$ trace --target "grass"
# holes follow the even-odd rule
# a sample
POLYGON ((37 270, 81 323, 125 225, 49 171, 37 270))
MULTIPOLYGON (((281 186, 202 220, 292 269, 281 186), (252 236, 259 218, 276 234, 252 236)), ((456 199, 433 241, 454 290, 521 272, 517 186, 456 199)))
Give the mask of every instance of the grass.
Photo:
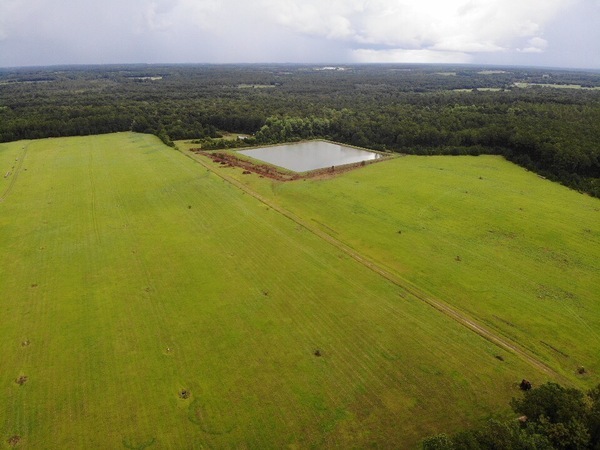
MULTIPOLYGON (((318 447, 415 446, 424 435, 462 428, 494 414, 507 414, 507 401, 518 392, 515 385, 523 376, 539 384, 548 378, 515 356, 491 344, 359 263, 309 231, 150 135, 122 133, 98 136, 41 140, 0 145, 0 167, 5 173, 19 157, 16 173, 0 181, 0 298, 3 314, 0 342, 2 361, 0 427, 2 443, 19 436, 19 445, 31 448, 85 448, 318 447)), ((438 270, 439 260, 448 265, 449 293, 460 292, 458 272, 475 264, 465 250, 459 266, 452 259, 459 251, 446 235, 428 245, 447 249, 438 255, 426 246, 427 237, 442 229, 445 199, 454 198, 436 170, 433 184, 420 183, 423 197, 410 199, 425 230, 402 216, 400 197, 384 187, 418 192, 418 184, 408 189, 397 177, 399 164, 413 162, 413 175, 440 169, 428 166, 433 159, 401 159, 371 166, 330 180, 277 184, 216 165, 289 206, 330 227, 362 251, 373 254, 409 278, 412 270, 396 251, 403 246, 398 239, 413 239, 415 268, 425 264, 422 258, 430 250, 428 271, 438 270), (322 199, 341 217, 330 214, 312 202, 322 199), (393 243, 389 252, 377 247, 385 241, 393 243), (306 195, 307 204, 299 207, 301 195, 306 195), (343 226, 344 218, 358 221, 343 226)), ((470 181, 469 187, 505 184, 494 160, 480 170, 489 180, 470 181)), ((591 228, 579 259, 585 275, 586 254, 597 239, 597 225, 577 216, 578 226, 591 228)), ((566 207, 580 199, 592 215, 596 204, 573 194, 566 207)), ((570 291, 581 297, 593 274, 570 291)), ((435 292, 438 282, 431 280, 424 286, 435 292)), ((533 179, 532 185, 553 186, 549 182, 533 179)), ((559 345, 558 338, 545 337, 551 345, 559 345)), ((584 345, 578 342, 576 354, 584 354, 584 345)), ((485 224, 501 231, 505 224, 485 224)), ((525 206, 533 209, 534 192, 525 206)), ((558 291, 548 282, 549 296, 558 291)), ((591 302, 582 297, 581 303, 591 308, 591 302)), ((466 299, 455 300, 465 309, 466 299)))
MULTIPOLYGON (((331 234, 415 285, 491 327, 498 333, 524 346, 539 358, 573 381, 577 367, 586 367, 596 374, 600 373, 600 304, 596 301, 600 293, 600 201, 538 177, 495 156, 467 157, 415 157, 409 156, 374 165, 331 179, 301 181, 283 184, 247 178, 240 178, 299 216, 310 219, 331 234)), ((587 379, 588 384, 598 383, 596 375, 587 379)))

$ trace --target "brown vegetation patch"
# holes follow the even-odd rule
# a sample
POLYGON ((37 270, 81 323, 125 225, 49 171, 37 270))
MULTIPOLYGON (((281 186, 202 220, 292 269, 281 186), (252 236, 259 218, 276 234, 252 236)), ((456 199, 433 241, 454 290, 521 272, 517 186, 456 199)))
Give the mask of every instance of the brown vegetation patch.
POLYGON ((179 392, 179 397, 183 399, 187 399, 189 398, 191 394, 189 390, 183 389, 179 392))
POLYGON ((20 442, 21 438, 19 435, 13 435, 15 436, 11 436, 7 441, 9 445, 14 447, 20 442))
POLYGON ((28 377, 27 376, 21 375, 15 381, 17 384, 22 385, 26 383, 28 379, 28 377))

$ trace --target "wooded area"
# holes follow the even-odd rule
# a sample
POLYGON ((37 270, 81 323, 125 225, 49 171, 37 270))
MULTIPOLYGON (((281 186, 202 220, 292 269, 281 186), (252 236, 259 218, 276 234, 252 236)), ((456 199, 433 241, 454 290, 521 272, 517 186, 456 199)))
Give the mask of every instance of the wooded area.
MULTIPOLYGON (((290 65, 184 65, 162 66, 129 65, 0 69, 0 142, 48 137, 96 134, 128 130, 155 134, 169 145, 173 140, 215 138, 223 131, 255 134, 243 144, 274 143, 319 137, 373 149, 416 154, 499 154, 541 175, 600 198, 600 73, 543 69, 507 68, 493 70, 470 66, 372 65, 329 67, 290 65)), ((215 141, 207 142, 207 147, 218 147, 215 141)))

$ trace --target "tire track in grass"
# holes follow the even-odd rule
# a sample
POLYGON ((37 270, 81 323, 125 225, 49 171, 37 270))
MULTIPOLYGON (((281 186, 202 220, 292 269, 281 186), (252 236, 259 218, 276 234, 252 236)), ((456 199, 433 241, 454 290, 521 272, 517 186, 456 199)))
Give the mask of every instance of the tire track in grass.
MULTIPOLYGON (((361 344, 354 347, 357 349, 364 349, 369 347, 370 351, 359 358, 359 361, 363 361, 365 357, 370 364, 374 364, 373 355, 373 349, 382 354, 388 351, 376 340, 373 342, 366 336, 362 334, 349 336, 346 330, 327 313, 332 309, 319 310, 316 316, 310 316, 309 324, 315 321, 322 322, 321 327, 317 327, 316 330, 327 329, 331 330, 339 327, 346 339, 341 339, 341 342, 354 342, 361 344)), ((333 273, 346 285, 350 287, 352 292, 357 293, 361 292, 363 297, 369 297, 373 294, 361 284, 350 278, 345 278, 339 269, 334 269, 324 261, 319 258, 313 253, 307 253, 305 249, 301 249, 317 266, 321 267, 329 273, 333 273)), ((389 300, 379 302, 369 302, 363 305, 368 311, 380 311, 385 310, 387 315, 391 315, 400 320, 410 317, 400 313, 389 300)), ((318 298, 320 295, 308 286, 303 286, 304 290, 310 293, 309 298, 318 298)), ((295 317, 306 315, 307 311, 304 307, 293 312, 295 317)), ((346 349, 352 353, 347 359, 351 361, 357 353, 348 348, 346 349)), ((288 242, 288 246, 294 245, 294 241, 288 237, 288 242)), ((366 372, 371 371, 372 367, 364 368, 366 372)), ((279 230, 273 230, 277 231, 285 237, 287 236, 279 230)), ((357 367, 356 362, 352 362, 352 367, 357 367)), ((389 381, 393 381, 392 377, 388 377, 389 381)))
MULTIPOLYGON (((295 318, 294 322, 299 326, 295 327, 295 340, 301 345, 305 343, 306 354, 312 358, 312 352, 317 348, 323 351, 324 356, 331 367, 331 372, 326 378, 328 383, 335 384, 335 399, 332 391, 327 391, 327 395, 332 405, 341 403, 345 404, 352 396, 352 385, 357 385, 385 387, 382 377, 376 377, 369 363, 371 359, 365 358, 361 350, 367 347, 362 337, 353 336, 353 340, 348 337, 349 333, 328 317, 328 310, 320 310, 315 314, 315 306, 307 307, 294 307, 293 301, 277 305, 281 316, 291 316, 295 318), (339 374, 334 381, 329 378, 335 374, 339 374), (350 383, 344 382, 350 379, 350 383)), ((369 403, 374 403, 369 397, 369 403)))
MULTIPOLYGON (((296 286, 291 292, 304 292, 311 301, 308 309, 293 302, 278 305, 277 309, 279 317, 292 316, 302 325, 293 332, 295 344, 300 348, 305 347, 306 356, 311 358, 315 348, 325 348, 331 357, 328 361, 329 368, 325 376, 327 384, 333 385, 333 389, 328 389, 320 395, 316 394, 320 398, 326 399, 326 403, 332 408, 346 408, 355 396, 353 385, 369 386, 373 392, 384 392, 398 380, 391 371, 377 376, 377 356, 386 350, 368 336, 351 334, 330 315, 331 309, 322 310, 318 303, 319 294, 314 292, 292 273, 285 273, 275 279, 275 283, 281 286, 292 284, 296 286), (336 331, 329 333, 325 330, 336 331)), ((303 245, 299 244, 297 238, 283 231, 268 219, 254 219, 257 224, 270 229, 269 235, 285 242, 285 247, 293 249, 324 269, 328 266, 326 262, 318 258, 303 245)), ((260 258, 274 256, 265 254, 262 245, 246 236, 245 230, 255 228, 250 226, 236 232, 243 241, 253 249, 250 253, 260 258)), ((309 423, 318 423, 322 421, 317 410, 309 407, 310 414, 313 418, 309 423)), ((363 403, 367 403, 370 409, 375 409, 380 402, 368 395, 363 403)), ((307 416, 307 410, 299 411, 297 406, 290 405, 296 412, 296 417, 307 416)), ((365 288, 357 283, 350 283, 360 292, 366 292, 365 288)), ((379 310, 375 302, 370 309, 379 310)), ((342 278, 338 269, 335 276, 342 278)), ((281 261, 280 267, 285 267, 285 261, 281 261)), ((282 347, 277 343, 272 343, 276 347, 282 347)), ((244 216, 246 220, 253 218, 244 216)), ((331 416, 325 420, 331 421, 331 416)))
POLYGON ((97 213, 97 204, 96 187, 94 175, 94 170, 93 149, 91 148, 87 151, 89 152, 88 165, 88 172, 90 185, 91 199, 91 212, 93 224, 94 233, 98 244, 101 242, 98 222, 97 213))
MULTIPOLYGON (((325 395, 331 405, 347 404, 352 395, 348 383, 344 383, 343 379, 350 379, 363 385, 384 387, 385 382, 374 375, 374 364, 371 357, 364 359, 364 350, 369 344, 359 337, 362 344, 342 348, 342 344, 355 341, 357 339, 350 339, 346 330, 340 329, 339 324, 335 323, 330 314, 323 314, 316 301, 319 297, 315 292, 308 296, 312 299, 311 308, 301 308, 293 302, 286 302, 287 309, 277 302, 280 316, 292 316, 298 318, 301 325, 296 331, 294 341, 301 347, 308 342, 319 343, 329 348, 335 347, 341 350, 336 352, 338 357, 332 360, 330 364, 335 367, 333 373, 340 373, 343 377, 336 377, 333 381, 328 376, 328 382, 336 385, 335 389, 326 391, 325 395), (341 334, 328 334, 323 331, 337 329, 341 334)), ((307 249, 305 245, 299 244, 297 239, 273 224, 271 220, 259 219, 250 216, 244 218, 262 227, 267 226, 270 231, 269 235, 278 240, 284 241, 286 249, 291 247, 304 257, 315 260, 315 255, 307 249)), ((252 249, 249 253, 255 256, 258 261, 268 257, 272 257, 258 241, 247 233, 247 230, 256 228, 248 222, 248 226, 236 231, 237 236, 246 243, 252 249)), ((280 286, 288 285, 291 280, 294 285, 303 287, 291 292, 301 292, 306 288, 292 271, 290 280, 287 273, 277 273, 275 280, 270 281, 280 286)), ((306 410, 299 410, 297 406, 293 409, 295 414, 288 414, 288 418, 306 416, 306 410)), ((321 417, 317 411, 310 409, 313 418, 309 423, 320 423, 321 417)), ((305 347, 306 355, 310 355, 318 345, 311 347, 305 347)), ((327 263, 319 260, 317 265, 325 267, 327 263)), ((252 274, 260 279, 260 272, 252 274)), ((279 403, 271 401, 272 408, 279 403)), ((286 264, 281 260, 280 264, 283 268, 286 264)))
MULTIPOLYGON (((296 343, 311 343, 312 347, 306 347, 307 355, 313 352, 315 348, 320 348, 327 352, 333 351, 337 356, 329 361, 334 371, 344 376, 335 379, 337 399, 347 399, 352 397, 348 383, 344 383, 342 379, 351 379, 353 384, 385 388, 388 383, 394 383, 390 373, 376 376, 373 369, 376 365, 372 352, 364 352, 368 348, 373 348, 372 344, 367 337, 351 333, 335 321, 327 304, 319 304, 318 300, 321 295, 309 286, 305 285, 295 272, 276 277, 275 283, 280 286, 293 285, 297 288, 289 288, 290 292, 303 292, 308 300, 304 302, 287 302, 278 305, 278 314, 283 317, 288 316, 296 318, 295 322, 301 326, 294 332, 296 343), (327 334, 326 330, 335 331, 327 334)), ((332 270, 326 262, 316 257, 314 253, 310 252, 293 237, 279 228, 267 222, 273 235, 286 242, 285 247, 298 252, 324 269, 329 267, 327 273, 333 273, 336 278, 343 278, 338 269, 332 270)), ((350 291, 365 292, 363 287, 349 280, 349 284, 354 287, 350 291)), ((335 400, 331 391, 326 394, 333 405, 341 402, 335 400)), ((275 264, 281 267, 285 267, 285 261, 275 264)), ((376 309, 375 302, 372 309, 376 309)))
MULTIPOLYGON (((158 337, 163 350, 167 347, 167 353, 174 351, 182 361, 188 360, 182 348, 189 347, 187 342, 183 342, 179 339, 174 339, 169 332, 168 320, 170 307, 169 302, 165 302, 165 293, 160 280, 155 280, 157 266, 152 262, 144 251, 144 242, 139 239, 136 232, 141 226, 140 218, 129 214, 127 208, 120 207, 117 211, 118 216, 131 247, 132 263, 145 287, 141 295, 148 303, 148 311, 153 317, 154 327, 147 325, 154 330, 152 334, 158 337)), ((189 196, 183 195, 181 190, 175 189, 165 194, 165 198, 155 196, 156 203, 148 203, 147 209, 155 212, 160 211, 162 202, 166 201, 180 204, 187 211, 186 205, 190 202, 189 196)), ((169 363, 166 372, 170 374, 171 378, 187 382, 200 383, 193 393, 198 400, 206 385, 192 376, 182 374, 179 364, 169 363)), ((164 171, 155 173, 144 166, 141 177, 146 176, 154 180, 159 184, 170 185, 169 176, 164 171)), ((201 214, 196 218, 196 214, 186 217, 187 221, 199 230, 206 230, 207 225, 201 214)), ((127 194, 120 189, 114 189, 112 193, 115 203, 119 205, 125 205, 127 194)), ((215 203, 211 197, 200 197, 201 201, 199 206, 197 202, 191 212, 206 210, 202 205, 215 203)), ((214 410, 215 406, 209 401, 208 407, 213 409, 207 420, 219 422, 218 416, 224 412, 219 409, 214 410)), ((166 260, 174 259, 177 251, 170 248, 163 247, 162 257, 166 260)), ((219 432, 213 437, 209 431, 204 437, 213 446, 219 446, 219 432)), ((173 172, 179 172, 179 166, 173 172)), ((155 217, 160 221, 160 215, 155 217)), ((260 446, 266 445, 263 441, 260 446)), ((168 161, 172 166, 174 162, 168 161)), ((226 324, 220 327, 226 328, 226 324)))
POLYGON ((516 355, 533 367, 554 378, 569 383, 567 379, 527 350, 488 329, 469 316, 440 300, 427 295, 411 283, 388 271, 374 261, 368 258, 341 241, 317 228, 307 221, 297 216, 290 211, 272 202, 237 180, 219 171, 199 157, 182 151, 181 153, 214 173, 227 182, 247 193, 262 203, 288 218, 346 254, 359 263, 443 314, 495 345, 507 351, 516 355))
MULTIPOLYGON (((175 188, 169 192, 170 201, 180 205, 188 211, 187 205, 195 205, 190 210, 191 214, 185 218, 192 228, 203 233, 208 233, 214 238, 215 233, 218 235, 227 235, 228 231, 227 228, 215 228, 214 224, 206 218, 206 206, 214 207, 215 201, 212 197, 206 197, 201 195, 192 200, 184 189, 175 188)), ((149 266, 143 255, 136 252, 135 257, 137 266, 147 273, 146 280, 151 274, 152 265, 149 266)), ((176 172, 187 171, 190 175, 195 176, 198 172, 190 167, 188 163, 182 164, 176 164, 177 162, 182 160, 178 159, 174 160, 169 158, 170 165, 175 163, 177 168, 176 172)), ((225 329, 232 326, 230 320, 236 323, 244 323, 239 315, 234 317, 230 317, 227 321, 218 320, 220 324, 217 328, 225 329)), ((210 239, 215 247, 220 249, 222 254, 228 254, 228 249, 224 239, 210 239)), ((212 435, 209 432, 204 438, 214 446, 220 446, 219 433, 212 435)), ((218 408, 215 410, 206 412, 209 416, 209 421, 215 420, 219 423, 218 415, 225 413, 218 408)), ((167 185, 171 184, 165 174, 161 172, 153 175, 151 179, 158 180, 167 185)), ((259 433, 253 438, 257 441, 260 441, 259 447, 269 446, 264 435, 259 433)), ((176 350, 181 348, 181 343, 171 340, 171 338, 165 338, 168 345, 176 350)), ((200 391, 195 392, 196 399, 200 399, 201 392, 211 384, 208 381, 204 383, 200 383, 200 391)), ((159 300, 160 305, 154 305, 152 308, 160 312, 169 307, 159 300)), ((158 286, 154 285, 148 295, 156 295, 158 299, 162 293, 157 290, 158 286)), ((274 412, 277 404, 284 404, 283 400, 271 401, 269 404, 274 412)), ((227 267, 222 265, 226 259, 220 259, 219 267, 224 270, 228 270, 227 267)), ((173 368, 173 376, 177 377, 182 375, 173 368)), ((133 242, 138 249, 140 246, 136 239, 132 236, 133 242)), ((283 422, 284 418, 274 414, 272 416, 283 422)), ((161 333, 168 328, 163 323, 161 326, 161 333)), ((213 177, 217 179, 211 172, 207 172, 207 176, 213 177)), ((127 229, 130 234, 133 227, 132 227, 128 225, 127 229)), ((253 336, 249 334, 248 338, 256 342, 253 336)), ((155 314, 157 321, 161 314, 155 314)), ((193 271, 188 271, 188 273, 193 276, 193 271)), ((262 429, 268 429, 269 427, 265 425, 262 429)), ((262 415, 258 418, 263 422, 262 415)), ((247 242, 255 243, 253 239, 247 242)), ((172 259, 165 255, 165 259, 172 259)), ((243 234, 244 238, 247 239, 247 235, 243 234)), ((287 417, 294 417, 293 414, 287 417)), ((119 214, 124 214, 121 210, 119 214)), ((296 415, 300 413, 296 410, 296 415)), ((199 189, 196 185, 195 189, 199 189)), ((122 203, 121 199, 118 203, 122 203)), ((235 194, 236 197, 240 195, 235 194)))
MULTIPOLYGON (((145 223, 152 214, 160 210, 160 205, 150 203, 141 205, 150 212, 150 216, 141 215, 128 209, 128 191, 121 186, 128 186, 126 181, 121 180, 122 173, 112 174, 115 181, 108 193, 111 197, 115 208, 123 254, 131 268, 130 272, 135 276, 128 276, 129 280, 133 281, 130 300, 123 307, 128 313, 122 316, 116 328, 118 335, 122 336, 119 342, 123 347, 120 351, 130 350, 125 342, 139 343, 141 349, 145 345, 151 345, 152 358, 160 358, 159 354, 164 355, 160 373, 171 381, 167 391, 162 390, 152 393, 155 398, 164 398, 165 393, 170 396, 178 393, 174 388, 171 393, 170 388, 182 382, 181 388, 189 389, 189 376, 182 375, 180 360, 185 361, 186 357, 179 342, 173 338, 169 324, 169 307, 161 280, 157 276, 157 265, 153 263, 151 256, 147 253, 145 241, 138 235, 146 228, 145 223), (147 315, 148 319, 137 323, 139 328, 131 326, 131 322, 125 319, 126 316, 140 317, 140 309, 147 315)), ((144 439, 155 438, 164 432, 164 427, 157 427, 156 434, 140 435, 137 429, 131 425, 121 427, 118 431, 124 441, 141 436, 144 439)), ((158 184, 164 182, 164 176, 153 171, 151 166, 137 160, 135 178, 142 179, 162 180, 158 184)), ((133 403, 140 416, 152 417, 153 412, 144 410, 147 406, 133 403)), ((128 158, 138 157, 137 153, 131 151, 128 158)), ((168 261, 171 257, 171 253, 161 255, 168 261)), ((127 370, 135 370, 135 364, 131 364, 127 370)))
MULTIPOLYGON (((158 325, 158 333, 161 344, 167 348, 173 348, 174 344, 166 332, 165 313, 164 306, 161 301, 156 301, 160 296, 160 292, 156 285, 150 269, 143 255, 140 254, 143 247, 133 229, 131 222, 122 205, 126 204, 119 189, 114 189, 113 194, 115 199, 115 203, 122 206, 117 208, 120 222, 128 237, 127 240, 129 244, 130 252, 129 256, 133 258, 133 265, 137 268, 136 272, 140 274, 143 287, 138 287, 141 291, 138 295, 145 299, 154 318, 154 323, 158 325)), ((134 304, 130 301, 130 306, 134 304)))
POLYGON ((3 202, 5 198, 9 195, 13 188, 22 169, 23 163, 28 151, 30 143, 28 142, 25 146, 19 158, 12 174, 10 175, 11 177, 9 184, 5 191, 0 195, 0 202, 3 202))
MULTIPOLYGON (((286 244, 279 247, 287 247, 288 241, 292 238, 287 234, 283 233, 272 224, 272 220, 267 216, 243 213, 245 226, 236 228, 236 241, 241 243, 255 263, 248 263, 248 270, 244 270, 245 276, 250 280, 255 280, 256 290, 249 290, 249 299, 256 295, 269 295, 271 307, 276 306, 275 314, 281 317, 295 316, 295 312, 292 312, 284 306, 293 306, 297 302, 290 302, 287 295, 288 291, 294 292, 292 288, 285 289, 282 293, 279 289, 273 289, 273 285, 284 286, 283 279, 288 275, 279 273, 275 274, 274 279, 265 278, 264 270, 256 268, 261 266, 260 262, 273 257, 269 252, 270 244, 274 239, 278 242, 284 240, 286 244), (254 231, 257 227, 269 230, 268 238, 257 240, 254 231), (260 293, 262 287, 268 294, 260 293)), ((318 411, 311 408, 302 408, 298 402, 289 402, 289 396, 285 393, 289 387, 282 383, 282 385, 276 384, 267 397, 262 399, 263 407, 267 411, 271 411, 269 420, 277 420, 277 429, 288 429, 288 422, 310 424, 320 423, 321 418, 318 411), (281 405, 286 405, 282 410, 281 405)), ((309 341, 309 337, 314 337, 314 332, 301 327, 294 327, 294 332, 288 333, 286 340, 267 341, 263 335, 249 334, 246 338, 254 342, 253 347, 258 348, 264 348, 267 361, 281 353, 286 354, 286 344, 296 348, 301 348, 309 341), (303 333, 297 333, 300 328, 303 333)), ((296 427, 292 426, 293 442, 299 442, 303 437, 296 427)), ((261 441, 261 446, 270 446, 263 433, 256 433, 255 440, 261 441)), ((264 412, 259 415, 259 422, 264 423, 264 412)), ((309 346, 305 350, 308 359, 311 351, 309 346)), ((252 206, 248 211, 256 212, 258 207, 252 206)), ((296 287, 295 273, 291 273, 293 282, 296 287)), ((310 321, 303 319, 298 321, 304 325, 310 321)), ((240 204, 236 204, 235 210, 239 211, 240 204)), ((245 200, 241 207, 247 208, 245 200)), ((227 234, 226 230, 221 229, 222 234, 227 234)), ((237 192, 234 197, 241 198, 237 192)), ((251 205, 257 205, 253 199, 251 205)), ((282 376, 287 379, 287 373, 282 376)), ((229 270, 225 266, 222 270, 229 270)), ((243 324, 248 322, 242 319, 243 324)), ((263 429, 269 428, 266 424, 263 429)), ((295 292, 301 292, 301 288, 295 292)), ((315 327, 315 323, 310 326, 315 327)))
MULTIPOLYGON (((299 289, 290 289, 291 292, 305 292, 309 300, 309 304, 295 302, 277 303, 280 317, 288 316, 297 318, 294 322, 300 327, 294 327, 295 342, 301 347, 305 347, 306 355, 310 355, 316 348, 325 349, 325 353, 330 355, 326 358, 329 367, 323 375, 326 385, 334 386, 314 398, 316 402, 318 398, 325 399, 326 404, 333 408, 346 408, 352 404, 356 394, 355 386, 368 386, 373 395, 365 396, 362 400, 363 407, 370 410, 377 410, 383 401, 379 394, 389 390, 391 386, 398 386, 398 380, 391 371, 386 371, 382 374, 378 369, 377 355, 386 350, 368 337, 350 332, 334 319, 327 304, 319 305, 320 294, 312 288, 307 292, 306 287, 296 275, 279 272, 271 282, 283 286, 292 282, 299 289)), ((261 222, 269 227, 272 235, 286 243, 285 248, 292 248, 325 269, 331 261, 319 258, 304 245, 299 244, 297 239, 269 221, 261 222)), ((331 412, 320 413, 319 410, 311 407, 312 423, 326 422, 332 424, 336 422, 331 412)), ((351 280, 345 280, 354 288, 350 291, 368 292, 363 286, 351 280)), ((367 304, 368 309, 379 310, 377 302, 367 304)), ((259 256, 263 250, 259 245, 251 253, 259 256)), ((387 413, 399 420, 399 411, 387 413)), ((334 277, 344 278, 336 268, 334 277)), ((285 268, 285 262, 281 261, 278 265, 285 268)), ((305 409, 300 415, 306 415, 305 409)))
MULTIPOLYGON (((48 411, 48 405, 56 405, 61 395, 60 388, 61 382, 51 382, 57 358, 55 352, 46 350, 55 344, 52 334, 56 329, 57 315, 57 305, 55 301, 56 283, 56 257, 59 247, 59 240, 54 236, 50 237, 44 229, 48 222, 57 223, 56 209, 51 204, 56 198, 56 191, 43 188, 51 183, 56 159, 34 151, 30 156, 37 165, 41 162, 49 169, 36 174, 36 184, 27 186, 22 194, 26 193, 28 198, 40 198, 40 205, 34 220, 27 203, 21 203, 16 211, 21 211, 20 216, 30 218, 19 230, 27 232, 28 239, 20 241, 19 252, 31 252, 32 264, 14 277, 23 283, 23 291, 15 292, 21 306, 20 315, 20 339, 14 342, 14 346, 20 346, 19 364, 14 366, 25 370, 17 372, 28 377, 26 385, 22 388, 17 390, 18 394, 7 396, 6 403, 6 411, 11 411, 6 417, 5 430, 13 430, 33 446, 40 444, 38 435, 31 425, 32 421, 47 426, 53 422, 35 411, 48 411), (33 383, 47 386, 40 395, 35 397, 27 393, 27 383, 33 383)), ((30 144, 27 144, 20 158, 22 163, 25 158, 30 144)), ((8 194, 13 186, 2 195, 8 194)))

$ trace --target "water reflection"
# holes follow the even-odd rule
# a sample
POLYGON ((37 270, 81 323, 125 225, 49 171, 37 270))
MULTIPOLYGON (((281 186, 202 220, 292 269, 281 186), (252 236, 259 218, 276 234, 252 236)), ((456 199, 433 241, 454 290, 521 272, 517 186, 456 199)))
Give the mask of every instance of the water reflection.
POLYGON ((310 141, 306 142, 267 147, 241 151, 238 153, 290 170, 297 172, 301 172, 341 165, 355 163, 377 159, 383 155, 367 151, 322 141, 310 141))

